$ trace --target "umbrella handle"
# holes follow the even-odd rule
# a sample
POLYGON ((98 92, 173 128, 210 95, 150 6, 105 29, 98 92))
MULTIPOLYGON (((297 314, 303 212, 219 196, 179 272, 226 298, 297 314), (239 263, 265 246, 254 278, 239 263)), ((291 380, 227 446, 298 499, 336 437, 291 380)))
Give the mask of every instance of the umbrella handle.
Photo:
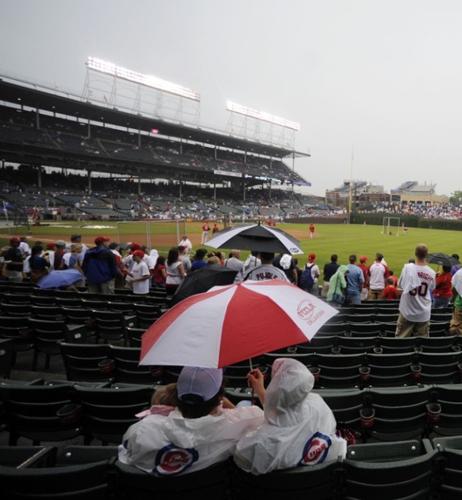
MULTIPOLYGON (((255 402, 255 399, 254 390, 252 386, 251 397, 252 404, 256 403, 255 402)), ((252 360, 253 359, 249 358, 249 363, 250 371, 254 370, 253 369, 253 365, 252 360)))

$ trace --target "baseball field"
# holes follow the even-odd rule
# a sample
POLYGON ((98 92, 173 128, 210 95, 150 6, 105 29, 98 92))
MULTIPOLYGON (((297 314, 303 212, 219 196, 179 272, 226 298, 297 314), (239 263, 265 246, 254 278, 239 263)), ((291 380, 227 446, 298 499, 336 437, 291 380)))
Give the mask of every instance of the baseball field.
MULTIPOLYGON (((305 255, 299 257, 299 263, 304 264, 308 253, 315 252, 320 266, 328 261, 331 253, 338 253, 340 262, 346 263, 349 254, 366 255, 371 259, 377 251, 383 253, 388 264, 398 274, 404 262, 413 256, 413 248, 420 243, 426 243, 429 247, 430 252, 438 252, 462 254, 462 232, 456 231, 409 228, 408 232, 397 235, 384 235, 382 226, 356 225, 335 225, 329 224, 317 225, 314 239, 308 240, 308 225, 296 224, 281 224, 277 226, 299 239, 305 255)), ((3 229, 2 240, 11 235, 27 235, 32 243, 38 240, 45 242, 61 239, 68 241, 71 234, 81 234, 84 242, 91 244, 96 235, 105 235, 118 242, 137 242, 158 249, 162 254, 177 243, 177 235, 187 234, 196 249, 200 244, 202 223, 198 222, 131 222, 113 222, 109 221, 85 222, 74 222, 64 221, 34 226, 27 230, 23 228, 15 228, 8 231, 3 229)))

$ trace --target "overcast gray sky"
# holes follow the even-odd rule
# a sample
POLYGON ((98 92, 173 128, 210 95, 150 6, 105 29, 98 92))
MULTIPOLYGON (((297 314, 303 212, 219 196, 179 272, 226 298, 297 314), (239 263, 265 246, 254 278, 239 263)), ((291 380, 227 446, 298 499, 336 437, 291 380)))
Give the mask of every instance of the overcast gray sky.
POLYGON ((312 159, 299 162, 298 171, 312 183, 311 193, 321 194, 350 177, 351 152, 354 148, 353 177, 394 187, 406 180, 435 181, 440 194, 462 188, 459 174, 462 163, 462 65, 462 1, 446 0, 166 0, 0 0, 0 73, 16 74, 82 91, 87 56, 93 55, 132 69, 164 78, 199 91, 202 97, 201 116, 203 122, 223 129, 226 125, 225 100, 229 99, 302 123, 296 141, 297 149, 311 152, 312 159))

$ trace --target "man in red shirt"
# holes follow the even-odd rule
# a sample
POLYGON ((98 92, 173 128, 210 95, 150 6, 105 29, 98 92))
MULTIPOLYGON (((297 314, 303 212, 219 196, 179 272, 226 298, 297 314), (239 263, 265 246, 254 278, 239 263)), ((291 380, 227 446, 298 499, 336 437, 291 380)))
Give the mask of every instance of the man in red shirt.
POLYGON ((383 291, 383 298, 387 300, 397 300, 399 297, 399 293, 397 288, 395 284, 394 283, 392 278, 388 278, 387 281, 387 285, 383 291))
POLYGON ((309 238, 312 239, 314 238, 315 230, 315 226, 312 222, 309 226, 309 238))
POLYGON ((363 274, 364 279, 363 286, 361 293, 361 301, 367 300, 369 284, 369 268, 366 263, 367 263, 368 257, 366 256, 361 256, 359 260, 360 260, 360 263, 358 267, 360 268, 363 274))
POLYGON ((215 235, 215 233, 219 232, 219 228, 217 224, 218 223, 214 223, 212 230, 212 235, 215 235))
POLYGON ((388 278, 392 279, 393 281, 393 285, 397 287, 398 285, 398 278, 391 269, 390 271, 389 269, 388 274, 388 278))
POLYGON ((210 229, 210 228, 207 221, 205 221, 202 227, 202 233, 201 244, 205 244, 207 242, 208 238, 208 233, 210 229))
POLYGON ((443 266, 443 272, 437 274, 436 279, 436 285, 433 291, 433 301, 434 299, 433 308, 440 308, 447 307, 452 296, 452 285, 451 281, 452 277, 451 272, 451 266, 443 266))

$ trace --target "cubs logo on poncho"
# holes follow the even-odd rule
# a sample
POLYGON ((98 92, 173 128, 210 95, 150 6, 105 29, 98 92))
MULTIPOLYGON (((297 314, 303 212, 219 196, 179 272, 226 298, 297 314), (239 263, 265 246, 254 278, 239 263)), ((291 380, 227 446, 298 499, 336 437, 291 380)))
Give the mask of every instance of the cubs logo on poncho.
POLYGON ((158 451, 155 461, 155 466, 153 470, 154 474, 163 476, 179 474, 189 468, 192 464, 198 460, 199 456, 198 451, 192 448, 188 449, 178 447, 173 444, 169 444, 158 451))
POLYGON ((332 442, 330 437, 319 432, 317 432, 308 440, 304 448, 302 458, 299 464, 303 466, 320 464, 324 462, 327 456, 330 447, 332 442))

